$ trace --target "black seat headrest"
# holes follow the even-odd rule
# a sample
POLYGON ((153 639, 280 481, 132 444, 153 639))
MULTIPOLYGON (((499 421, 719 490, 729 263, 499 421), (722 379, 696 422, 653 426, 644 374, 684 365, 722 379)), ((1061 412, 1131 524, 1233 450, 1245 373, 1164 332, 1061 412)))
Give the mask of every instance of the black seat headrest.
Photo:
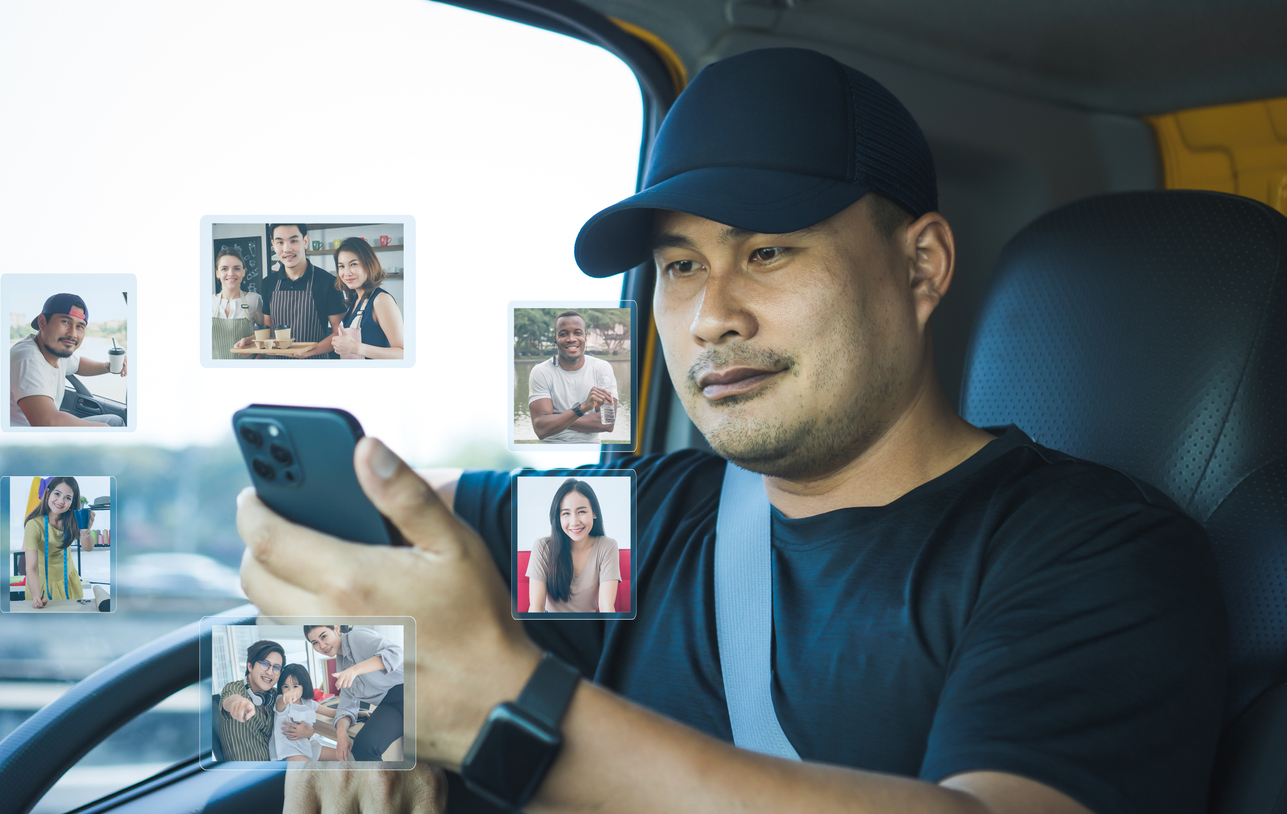
POLYGON ((1111 194, 1076 202, 1041 217, 1018 234, 1003 251, 973 331, 962 389, 962 415, 977 426, 1016 424, 1043 445, 1119 469, 1161 489, 1206 527, 1212 538, 1229 615, 1231 668, 1227 714, 1233 716, 1284 674, 1287 657, 1287 218, 1265 205, 1242 197, 1198 190, 1111 194))

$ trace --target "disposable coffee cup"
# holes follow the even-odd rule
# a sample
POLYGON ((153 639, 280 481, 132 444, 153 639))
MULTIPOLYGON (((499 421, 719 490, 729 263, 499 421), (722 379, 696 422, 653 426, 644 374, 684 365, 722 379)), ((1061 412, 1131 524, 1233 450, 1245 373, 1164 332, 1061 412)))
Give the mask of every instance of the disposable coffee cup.
POLYGON ((262 341, 270 339, 272 335, 272 329, 268 328, 263 328, 254 330, 254 338, 259 341, 262 341))
POLYGON ((280 346, 283 342, 288 346, 291 342, 291 328, 287 325, 280 325, 274 327, 275 337, 280 346))
POLYGON ((109 360, 109 369, 111 374, 118 374, 122 371, 126 352, 124 348, 114 347, 108 350, 109 360))

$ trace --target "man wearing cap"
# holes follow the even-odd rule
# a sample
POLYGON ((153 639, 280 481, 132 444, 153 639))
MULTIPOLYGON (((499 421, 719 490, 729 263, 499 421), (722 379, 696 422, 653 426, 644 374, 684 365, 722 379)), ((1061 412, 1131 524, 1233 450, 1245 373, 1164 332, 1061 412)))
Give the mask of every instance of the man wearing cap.
MULTIPOLYGON (((362 488, 416 550, 349 545, 277 518, 248 492, 239 499, 243 586, 265 614, 306 606, 327 613, 413 615, 417 620, 419 758, 460 771, 469 787, 498 803, 544 811, 1047 812, 1202 812, 1221 719, 1227 641, 1214 563, 1203 530, 1160 493, 1117 472, 1039 446, 1016 427, 976 429, 952 411, 934 372, 929 318, 952 282, 954 234, 938 209, 929 146, 908 111, 876 81, 814 51, 776 49, 741 54, 706 67, 677 100, 657 136, 641 192, 593 216, 576 240, 576 261, 591 276, 619 273, 650 259, 655 265, 654 315, 670 375, 686 411, 718 455, 692 450, 611 463, 634 470, 638 485, 637 618, 576 627, 513 623, 503 575, 510 574, 512 474, 431 473, 432 490, 379 441, 362 439, 354 456, 362 488), (590 681, 575 682, 544 647, 573 663, 590 681)), ((301 800, 326 780, 300 778, 287 789, 301 800)))
MULTIPOLYGON (((110 372, 110 363, 86 359, 75 352, 83 340, 88 318, 88 309, 83 299, 75 294, 61 293, 47 299, 40 314, 30 322, 37 332, 14 343, 10 350, 10 427, 87 426, 125 426, 117 415, 97 415, 82 419, 60 410, 68 372, 82 377, 101 375, 110 372)), ((119 376, 128 374, 124 358, 119 376)))
MULTIPOLYGON (((336 276, 314 265, 307 258, 308 224, 281 224, 269 225, 271 244, 281 266, 268 274, 263 283, 263 298, 262 313, 271 325, 290 327, 294 342, 317 343, 299 358, 322 359, 339 359, 332 349, 332 341, 346 308, 336 276)), ((248 347, 254 340, 248 337, 238 341, 235 347, 248 347)))

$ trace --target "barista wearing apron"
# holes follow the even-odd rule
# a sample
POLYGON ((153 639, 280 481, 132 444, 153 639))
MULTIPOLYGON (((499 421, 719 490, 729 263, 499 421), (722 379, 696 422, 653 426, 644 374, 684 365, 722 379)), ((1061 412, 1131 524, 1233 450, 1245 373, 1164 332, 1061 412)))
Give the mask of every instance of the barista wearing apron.
POLYGON ((220 289, 214 296, 212 311, 212 359, 240 359, 231 349, 239 340, 252 336, 255 329, 264 323, 261 298, 257 293, 244 291, 240 288, 245 274, 243 256, 236 247, 222 247, 215 260, 215 276, 220 289))
POLYGON ((339 358, 331 349, 331 338, 346 308, 343 298, 336 286, 336 277, 308 261, 305 254, 307 224, 271 224, 272 245, 282 265, 282 270, 270 273, 264 282, 263 314, 270 325, 290 325, 292 339, 297 342, 318 342, 305 358, 326 359, 339 358))

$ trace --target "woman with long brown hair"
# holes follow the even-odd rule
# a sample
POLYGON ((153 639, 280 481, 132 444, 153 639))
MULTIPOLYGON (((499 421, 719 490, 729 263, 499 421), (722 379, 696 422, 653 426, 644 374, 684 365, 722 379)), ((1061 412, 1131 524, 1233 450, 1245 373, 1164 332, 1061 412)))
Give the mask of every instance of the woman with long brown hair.
MULTIPOLYGON (((60 476, 49 479, 38 506, 25 517, 23 548, 26 562, 26 596, 36 610, 45 607, 50 600, 83 599, 83 590, 79 574, 67 551, 72 541, 79 539, 83 550, 90 551, 94 544, 88 529, 80 529, 75 513, 80 503, 80 487, 73 477, 60 476)), ((90 512, 90 524, 94 520, 90 512)))
POLYGON ((386 277, 376 254, 364 239, 351 237, 344 240, 334 253, 337 272, 336 288, 343 294, 348 308, 333 339, 333 349, 344 359, 403 359, 404 347, 402 315, 393 296, 379 285, 386 277))
POLYGON ((617 541, 605 535, 602 514, 597 496, 587 482, 568 477, 555 493, 550 508, 551 535, 535 541, 526 571, 529 579, 530 612, 614 613, 617 591, 621 578, 617 541))

